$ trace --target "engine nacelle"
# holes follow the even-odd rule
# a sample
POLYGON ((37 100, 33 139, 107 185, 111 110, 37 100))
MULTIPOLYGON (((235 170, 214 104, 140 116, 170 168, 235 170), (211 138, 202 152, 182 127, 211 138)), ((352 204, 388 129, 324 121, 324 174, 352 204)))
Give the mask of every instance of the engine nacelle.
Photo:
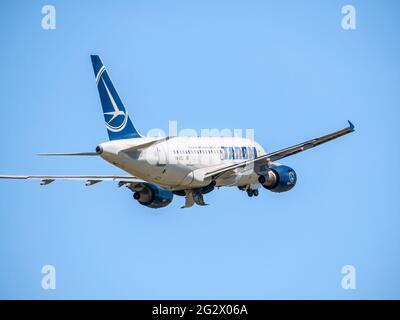
POLYGON ((135 199, 142 205, 152 208, 160 208, 164 207, 168 205, 172 202, 173 198, 173 193, 170 191, 162 189, 155 185, 151 184, 144 184, 142 189, 139 191, 135 191, 133 195, 134 199, 135 199))
POLYGON ((263 187, 273 192, 284 192, 288 191, 294 187, 297 181, 297 177, 295 171, 291 168, 287 166, 283 165, 275 165, 270 167, 270 168, 266 174, 259 177, 259 181, 263 187))

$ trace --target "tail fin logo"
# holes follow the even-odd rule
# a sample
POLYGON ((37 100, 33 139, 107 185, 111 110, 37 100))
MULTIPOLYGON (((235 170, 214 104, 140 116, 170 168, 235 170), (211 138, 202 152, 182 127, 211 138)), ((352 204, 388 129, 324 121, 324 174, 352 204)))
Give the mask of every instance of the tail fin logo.
POLYGON ((116 90, 106 69, 98 55, 91 55, 91 59, 97 87, 103 113, 104 122, 106 126, 108 135, 110 140, 116 140, 137 138, 142 137, 133 124, 125 108, 123 103, 116 90))
POLYGON ((111 116, 109 120, 107 122, 106 120, 106 125, 107 129, 113 132, 121 132, 126 127, 128 120, 128 113, 120 110, 105 82, 103 78, 101 76, 101 79, 106 91, 110 102, 114 110, 110 112, 104 112, 104 116, 105 115, 111 116), (123 116, 122 120, 121 121, 121 116, 123 116))

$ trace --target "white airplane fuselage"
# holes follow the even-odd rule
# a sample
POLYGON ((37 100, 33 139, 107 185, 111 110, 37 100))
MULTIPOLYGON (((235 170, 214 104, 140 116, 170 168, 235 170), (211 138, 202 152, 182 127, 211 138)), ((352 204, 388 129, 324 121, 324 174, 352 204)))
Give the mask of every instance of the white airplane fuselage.
MULTIPOLYGON (((179 190, 202 187, 206 186, 212 182, 211 178, 202 178, 206 169, 232 164, 267 154, 261 145, 249 139, 234 137, 173 137, 166 140, 152 144, 147 147, 139 148, 155 140, 154 138, 140 138, 110 141, 98 145, 101 150, 100 154, 103 159, 127 172, 140 178, 157 184, 168 190, 179 190), (123 151, 132 148, 132 151, 123 151)), ((222 177, 215 180, 216 186, 243 186, 257 183, 259 176, 252 167, 245 169, 237 169, 234 174, 227 177, 222 177)))
POLYGON ((41 154, 49 156, 100 156, 106 161, 127 172, 130 176, 109 175, 0 175, 0 179, 27 179, 40 180, 40 185, 47 185, 58 180, 84 180, 87 187, 103 181, 113 181, 133 192, 133 198, 142 205, 151 208, 162 208, 172 203, 174 195, 186 197, 182 208, 189 208, 195 205, 206 206, 203 195, 213 191, 215 187, 236 186, 250 197, 257 197, 261 186, 271 192, 278 193, 290 191, 296 184, 297 178, 294 168, 276 162, 355 131, 354 126, 349 120, 349 127, 279 150, 267 154, 261 145, 249 139, 238 137, 143 137, 134 125, 118 94, 104 65, 98 55, 90 55, 109 140, 96 146, 96 152, 54 153, 41 154))

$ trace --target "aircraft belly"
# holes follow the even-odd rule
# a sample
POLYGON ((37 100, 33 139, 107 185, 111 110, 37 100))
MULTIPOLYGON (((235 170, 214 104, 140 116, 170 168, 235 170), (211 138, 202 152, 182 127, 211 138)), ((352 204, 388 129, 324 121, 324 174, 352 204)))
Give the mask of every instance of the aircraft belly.
POLYGON ((240 186, 257 183, 258 181, 258 175, 253 172, 249 174, 238 174, 227 177, 222 177, 217 179, 216 181, 216 185, 219 186, 240 186))
POLYGON ((147 161, 138 161, 130 161, 130 163, 125 165, 125 170, 145 180, 151 181, 160 185, 174 187, 181 184, 180 183, 187 177, 191 170, 188 167, 171 164, 160 165, 158 164, 152 164, 147 161))
MULTIPOLYGON (((112 163, 116 165, 120 168, 144 180, 155 183, 173 190, 179 190, 203 187, 212 182, 210 178, 203 180, 202 174, 198 174, 199 166, 183 164, 182 163, 178 164, 161 164, 157 162, 140 159, 138 153, 131 153, 114 157, 112 163)), ((238 172, 227 177, 222 176, 216 180, 216 186, 238 186, 257 183, 258 179, 258 175, 252 170, 248 170, 243 172, 238 172)), ((111 162, 111 159, 106 159, 111 162)))

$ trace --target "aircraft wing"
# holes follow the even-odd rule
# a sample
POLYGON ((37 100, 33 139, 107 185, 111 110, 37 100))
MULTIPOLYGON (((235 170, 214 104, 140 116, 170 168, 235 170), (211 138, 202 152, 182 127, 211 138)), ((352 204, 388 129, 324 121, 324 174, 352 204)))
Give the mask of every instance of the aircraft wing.
POLYGON ((257 158, 244 161, 238 163, 230 164, 226 166, 221 168, 213 169, 205 173, 204 178, 212 177, 215 179, 228 172, 238 168, 244 168, 248 166, 252 166, 256 164, 268 163, 279 160, 292 155, 299 153, 317 146, 329 141, 340 137, 354 131, 354 125, 348 120, 349 126, 345 128, 328 134, 317 138, 312 139, 302 143, 283 149, 257 157, 257 158))
POLYGON ((85 185, 89 186, 99 182, 106 181, 114 181, 119 183, 119 185, 145 183, 146 181, 133 176, 115 176, 107 175, 109 176, 101 175, 54 175, 56 176, 48 175, 0 175, 0 179, 10 179, 33 180, 39 180, 41 185, 45 185, 58 180, 70 180, 85 181, 85 185))
POLYGON ((288 148, 283 149, 269 154, 263 157, 269 161, 276 161, 281 159, 295 154, 312 148, 345 135, 354 131, 354 125, 348 120, 349 126, 345 128, 335 132, 316 138, 307 141, 293 146, 288 148))

